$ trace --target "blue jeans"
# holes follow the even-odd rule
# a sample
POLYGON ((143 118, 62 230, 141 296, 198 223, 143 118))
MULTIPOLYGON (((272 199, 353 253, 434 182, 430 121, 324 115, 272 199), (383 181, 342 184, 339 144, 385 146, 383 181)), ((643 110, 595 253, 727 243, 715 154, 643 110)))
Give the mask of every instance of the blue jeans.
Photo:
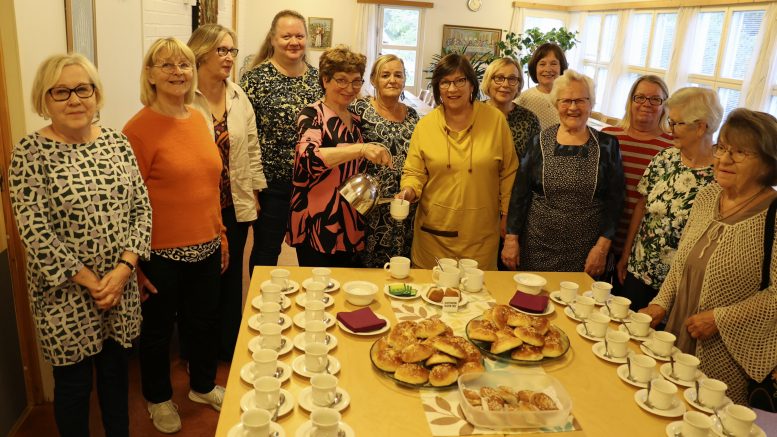
POLYGON ((261 210, 257 219, 253 224, 254 241, 249 262, 249 271, 252 275, 254 266, 277 266, 278 259, 288 226, 291 192, 291 182, 270 182, 268 187, 259 193, 259 198, 261 210))

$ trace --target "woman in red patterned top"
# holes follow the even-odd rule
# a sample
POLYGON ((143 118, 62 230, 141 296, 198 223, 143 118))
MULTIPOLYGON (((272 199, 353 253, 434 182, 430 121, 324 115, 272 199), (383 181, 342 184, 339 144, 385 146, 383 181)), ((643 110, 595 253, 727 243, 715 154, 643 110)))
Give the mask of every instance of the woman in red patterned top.
POLYGON ((363 77, 366 66, 366 57, 351 51, 342 45, 328 50, 321 55, 319 68, 321 84, 325 91, 325 96, 302 110, 298 118, 298 143, 296 148, 289 227, 287 243, 296 248, 300 266, 323 266, 346 267, 358 265, 353 256, 364 247, 364 219, 339 193, 338 188, 349 177, 365 170, 367 160, 380 165, 391 165, 391 156, 385 148, 379 145, 363 142, 358 116, 348 110, 348 106, 357 96, 364 82, 363 77))

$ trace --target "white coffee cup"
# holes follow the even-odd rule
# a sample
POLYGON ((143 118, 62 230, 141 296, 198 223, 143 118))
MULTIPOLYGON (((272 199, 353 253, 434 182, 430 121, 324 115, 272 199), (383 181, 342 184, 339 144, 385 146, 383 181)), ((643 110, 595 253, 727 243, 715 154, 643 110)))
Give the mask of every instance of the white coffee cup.
POLYGON ((484 272, 477 268, 467 268, 464 273, 461 283, 464 290, 468 292, 478 292, 482 290, 484 281, 484 272))
POLYGON ((474 269, 478 268, 479 264, 477 260, 464 258, 458 261, 458 268, 464 273, 466 273, 467 269, 474 269))
POLYGON ((676 385, 664 379, 657 378, 652 380, 649 401, 656 409, 665 410, 671 408, 674 402, 675 396, 678 390, 676 385))
POLYGON ((433 276, 435 271, 440 271, 442 266, 442 270, 446 271, 450 268, 458 268, 458 263, 455 259, 449 258, 442 258, 437 261, 437 265, 432 268, 433 276))
POLYGON ((679 379, 685 381, 695 381, 697 369, 700 364, 700 360, 696 357, 692 355, 684 353, 681 353, 674 355, 674 375, 679 379))
POLYGON ((457 267, 445 266, 444 269, 446 270, 439 270, 439 268, 435 266, 432 273, 433 279, 438 287, 458 287, 460 282, 460 271, 457 267))
POLYGON ((290 287, 289 283, 290 271, 285 269, 275 269, 270 272, 271 279, 271 283, 275 284, 281 287, 281 291, 286 291, 290 287))
MULTIPOLYGON (((317 287, 315 288, 307 288, 305 294, 305 303, 309 300, 314 301, 320 301, 325 302, 325 294, 323 290, 317 287)), ((315 282, 317 286, 322 284, 315 282)))
POLYGON ((324 407, 329 406, 333 401, 335 397, 338 380, 334 375, 326 374, 318 374, 311 377, 312 395, 313 404, 317 406, 324 407))
POLYGON ((628 325, 629 329, 635 336, 644 337, 648 335, 652 319, 648 314, 634 312, 629 316, 628 325))
POLYGON ((652 338, 648 346, 656 354, 660 356, 669 356, 672 352, 676 336, 670 332, 664 331, 657 331, 653 333, 652 338))
POLYGON ((326 339, 326 323, 320 320, 312 320, 306 322, 305 327, 305 344, 314 343, 324 343, 326 339))
POLYGON ((652 379, 656 363, 654 359, 648 356, 640 354, 630 357, 631 368, 630 372, 633 379, 642 383, 646 383, 652 379))
POLYGON ((682 437, 708 437, 711 433, 713 423, 709 416, 696 411, 688 411, 683 414, 683 422, 681 426, 681 431, 682 437))
POLYGON ((254 383, 255 395, 255 403, 258 408, 266 410, 274 410, 279 403, 280 389, 280 380, 270 376, 264 376, 256 379, 254 383))
POLYGON ((270 433, 271 414, 267 411, 262 409, 250 408, 241 414, 241 422, 244 433, 243 435, 247 437, 268 437, 270 433))
POLYGON ((406 219, 409 215, 410 203, 409 201, 402 199, 396 199, 396 198, 391 201, 389 211, 392 218, 399 221, 406 219))
POLYGON ((329 285, 330 281, 331 273, 331 269, 327 268, 320 267, 318 268, 313 268, 311 272, 312 272, 312 282, 319 282, 323 284, 325 289, 329 285))
POLYGON ((328 359, 327 352, 328 354, 328 347, 322 343, 310 343, 305 345, 305 357, 304 361, 306 370, 313 373, 323 372, 327 365, 328 359))
POLYGON ((280 319, 280 310, 281 308, 279 304, 275 302, 263 302, 259 305, 260 315, 260 321, 263 323, 274 323, 278 324, 280 319))
POLYGON ((626 356, 628 349, 628 343, 630 339, 629 335, 623 332, 614 330, 610 330, 605 334, 607 351, 610 356, 618 358, 626 356))
POLYGON ((605 334, 609 325, 610 319, 609 317, 601 313, 597 312, 592 312, 583 322, 586 326, 590 335, 594 337, 604 337, 605 334))
POLYGON ((411 260, 409 258, 400 256, 390 257, 390 261, 384 265, 384 269, 387 270, 392 278, 403 279, 409 276, 411 260))
POLYGON ((278 352, 272 349, 263 349, 256 349, 252 355, 254 363, 254 369, 253 373, 255 378, 266 376, 272 376, 277 370, 277 364, 278 352))
POLYGON ((722 421, 727 431, 735 437, 745 437, 749 436, 754 422, 757 415, 753 410, 744 406, 735 404, 730 404, 724 409, 725 413, 721 418, 722 421))
POLYGON ((627 317, 629 313, 629 307, 631 303, 631 300, 625 297, 621 296, 613 296, 608 303, 610 313, 611 311, 610 317, 617 319, 623 319, 627 317))
POLYGON ((313 437, 337 437, 339 429, 339 425, 341 418, 340 413, 333 409, 329 408, 316 408, 310 415, 312 426, 310 436, 313 437))
POLYGON ((261 335, 261 347, 267 349, 279 350, 281 347, 282 337, 281 335, 282 327, 277 323, 262 323, 259 328, 259 331, 261 335))
POLYGON ((579 285, 577 283, 569 281, 562 281, 560 284, 560 300, 568 304, 574 301, 577 295, 579 289, 579 285))
POLYGON ((272 302, 282 304, 283 297, 281 292, 281 288, 278 284, 268 283, 261 286, 261 292, 262 302, 272 302))
POLYGON ((605 282, 601 281, 597 281, 592 284, 592 293, 593 297, 597 303, 604 303, 609 296, 613 287, 610 283, 605 282))
POLYGON ((574 308, 576 314, 578 318, 583 319, 587 319, 593 311, 594 307, 594 299, 586 296, 579 295, 575 299, 575 301, 571 304, 574 308))
POLYGON ((716 409, 723 405, 725 398, 725 394, 728 387, 724 382, 716 379, 707 378, 709 379, 704 379, 699 382, 699 393, 697 402, 706 407, 716 409))
POLYGON ((315 320, 324 320, 324 313, 325 304, 320 300, 307 300, 305 303, 305 314, 304 318, 306 323, 315 320))

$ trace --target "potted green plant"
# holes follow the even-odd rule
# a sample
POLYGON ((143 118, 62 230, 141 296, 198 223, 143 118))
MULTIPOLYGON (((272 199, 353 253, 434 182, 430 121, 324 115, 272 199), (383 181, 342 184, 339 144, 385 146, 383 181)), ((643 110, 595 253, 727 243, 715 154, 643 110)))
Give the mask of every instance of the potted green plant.
POLYGON ((502 56, 509 56, 519 61, 521 65, 525 68, 536 48, 545 43, 555 43, 565 52, 571 49, 579 42, 576 38, 579 32, 572 32, 563 27, 556 29, 554 28, 547 32, 543 32, 538 28, 527 29, 524 34, 512 32, 506 33, 504 40, 499 42, 498 46, 502 56))

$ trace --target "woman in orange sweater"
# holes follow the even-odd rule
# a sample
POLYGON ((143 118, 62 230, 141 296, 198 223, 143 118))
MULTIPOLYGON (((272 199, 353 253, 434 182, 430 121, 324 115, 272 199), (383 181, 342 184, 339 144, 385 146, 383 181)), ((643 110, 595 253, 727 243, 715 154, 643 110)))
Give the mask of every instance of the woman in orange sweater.
POLYGON ((204 116, 188 104, 192 102, 196 88, 195 59, 191 50, 176 38, 165 38, 156 41, 146 54, 141 75, 141 101, 145 106, 123 127, 137 158, 139 168, 148 189, 152 210, 151 260, 139 264, 147 280, 140 280, 141 286, 151 293, 142 305, 143 319, 139 344, 142 388, 154 426, 161 432, 172 433, 182 428, 176 405, 172 403, 169 353, 171 337, 177 313, 183 341, 189 356, 190 384, 189 398, 195 402, 207 404, 220 411, 225 388, 215 385, 218 345, 218 318, 220 274, 229 261, 221 219, 219 184, 222 162, 204 116))

